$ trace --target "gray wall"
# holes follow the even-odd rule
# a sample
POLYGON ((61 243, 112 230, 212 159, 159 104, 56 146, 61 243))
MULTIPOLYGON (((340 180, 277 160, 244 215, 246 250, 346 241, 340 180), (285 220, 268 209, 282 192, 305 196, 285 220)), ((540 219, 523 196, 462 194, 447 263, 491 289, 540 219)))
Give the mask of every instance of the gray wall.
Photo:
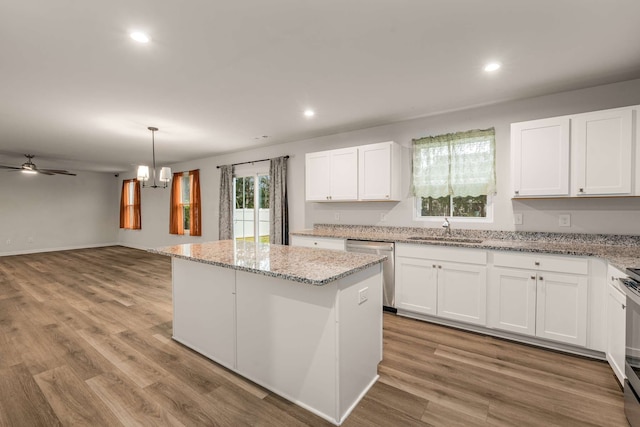
MULTIPOLYGON (((510 123, 520 121, 640 104, 640 80, 631 81, 476 108, 350 132, 256 149, 172 165, 174 171, 199 168, 201 172, 203 207, 203 236, 199 238, 186 236, 169 236, 168 230, 169 189, 142 189, 143 229, 139 231, 120 230, 118 240, 124 244, 139 247, 152 247, 171 244, 213 240, 217 240, 219 170, 215 166, 289 154, 289 191, 291 230, 298 230, 312 227, 314 223, 331 223, 431 227, 440 227, 440 221, 414 221, 413 214, 414 201, 409 195, 410 165, 409 159, 411 140, 418 137, 478 128, 496 127, 498 193, 494 200, 494 223, 475 224, 452 221, 454 228, 622 234, 640 234, 640 198, 512 201, 510 191, 510 123), (304 198, 304 153, 378 142, 394 140, 403 146, 403 163, 402 172, 404 201, 398 202, 340 203, 305 203, 304 198), (571 213, 572 227, 558 227, 558 214, 571 213), (524 221, 522 226, 513 226, 513 211, 523 213, 524 221), (380 219, 383 212, 388 217, 384 223, 380 219), (335 221, 336 212, 340 219, 335 221)), ((120 178, 134 177, 133 171, 120 178)))
POLYGON ((116 188, 118 181, 113 174, 81 172, 76 177, 64 176, 26 175, 19 172, 3 172, 0 187, 0 255, 6 255, 114 244, 117 240, 119 192, 116 188))

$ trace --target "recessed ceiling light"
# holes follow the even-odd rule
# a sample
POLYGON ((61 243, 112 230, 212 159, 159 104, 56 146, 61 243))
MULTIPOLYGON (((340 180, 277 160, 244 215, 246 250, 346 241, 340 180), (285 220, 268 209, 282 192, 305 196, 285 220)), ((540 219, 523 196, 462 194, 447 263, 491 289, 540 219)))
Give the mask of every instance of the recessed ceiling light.
POLYGON ((315 114, 314 110, 308 109, 304 111, 304 116, 308 118, 313 117, 315 114))
POLYGON ((151 40, 150 39, 145 33, 137 31, 130 33, 130 37, 134 40, 140 43, 147 43, 151 40))
POLYGON ((488 72, 492 72, 497 70, 501 68, 501 64, 496 62, 491 62, 493 63, 489 63, 484 67, 484 71, 488 72))

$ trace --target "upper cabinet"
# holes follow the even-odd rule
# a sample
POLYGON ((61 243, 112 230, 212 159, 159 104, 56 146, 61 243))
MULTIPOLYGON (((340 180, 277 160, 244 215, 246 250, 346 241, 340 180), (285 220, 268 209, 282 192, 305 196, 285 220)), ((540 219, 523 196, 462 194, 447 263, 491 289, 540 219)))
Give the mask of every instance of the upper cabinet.
POLYGON ((401 147, 393 141, 312 153, 306 153, 306 167, 305 171, 306 183, 306 200, 322 202, 357 201, 385 201, 400 200, 400 183, 401 147))
POLYGON ((579 115, 572 118, 572 135, 575 160, 575 178, 572 192, 576 195, 630 195, 632 191, 633 113, 633 109, 617 109, 579 115))
POLYGON ((568 117, 559 117, 512 124, 511 129, 512 179, 514 186, 514 196, 569 196, 569 163, 570 141, 570 121, 568 117))
POLYGON ((382 142, 384 143, 371 144, 358 147, 358 196, 359 200, 400 200, 400 173, 399 175, 401 157, 400 146, 393 142, 382 142))
POLYGON ((354 201, 358 199, 358 152, 357 147, 346 148, 306 154, 306 201, 354 201))
POLYGON ((636 106, 511 124, 511 157, 513 192, 513 197, 567 197, 640 195, 640 174, 634 173, 634 167, 640 164, 640 154, 634 149, 638 138, 634 131, 638 107, 636 106))

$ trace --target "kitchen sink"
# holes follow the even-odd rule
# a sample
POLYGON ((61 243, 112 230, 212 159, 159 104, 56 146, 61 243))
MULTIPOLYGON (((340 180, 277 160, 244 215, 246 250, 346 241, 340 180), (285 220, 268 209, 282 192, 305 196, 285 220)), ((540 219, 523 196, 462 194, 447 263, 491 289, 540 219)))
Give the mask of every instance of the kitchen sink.
POLYGON ((460 237, 438 236, 413 236, 406 238, 409 240, 429 241, 442 242, 468 243, 482 243, 483 239, 468 238, 460 237))

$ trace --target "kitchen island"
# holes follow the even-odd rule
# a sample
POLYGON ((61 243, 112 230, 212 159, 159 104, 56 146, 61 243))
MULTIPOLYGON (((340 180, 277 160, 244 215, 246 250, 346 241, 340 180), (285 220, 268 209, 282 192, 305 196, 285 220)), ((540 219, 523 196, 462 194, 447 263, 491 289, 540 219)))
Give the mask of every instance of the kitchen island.
POLYGON ((197 244, 186 244, 162 248, 151 251, 172 257, 173 302, 173 338, 203 355, 337 425, 341 423, 378 378, 377 365, 382 359, 382 280, 380 256, 229 240, 197 244))

